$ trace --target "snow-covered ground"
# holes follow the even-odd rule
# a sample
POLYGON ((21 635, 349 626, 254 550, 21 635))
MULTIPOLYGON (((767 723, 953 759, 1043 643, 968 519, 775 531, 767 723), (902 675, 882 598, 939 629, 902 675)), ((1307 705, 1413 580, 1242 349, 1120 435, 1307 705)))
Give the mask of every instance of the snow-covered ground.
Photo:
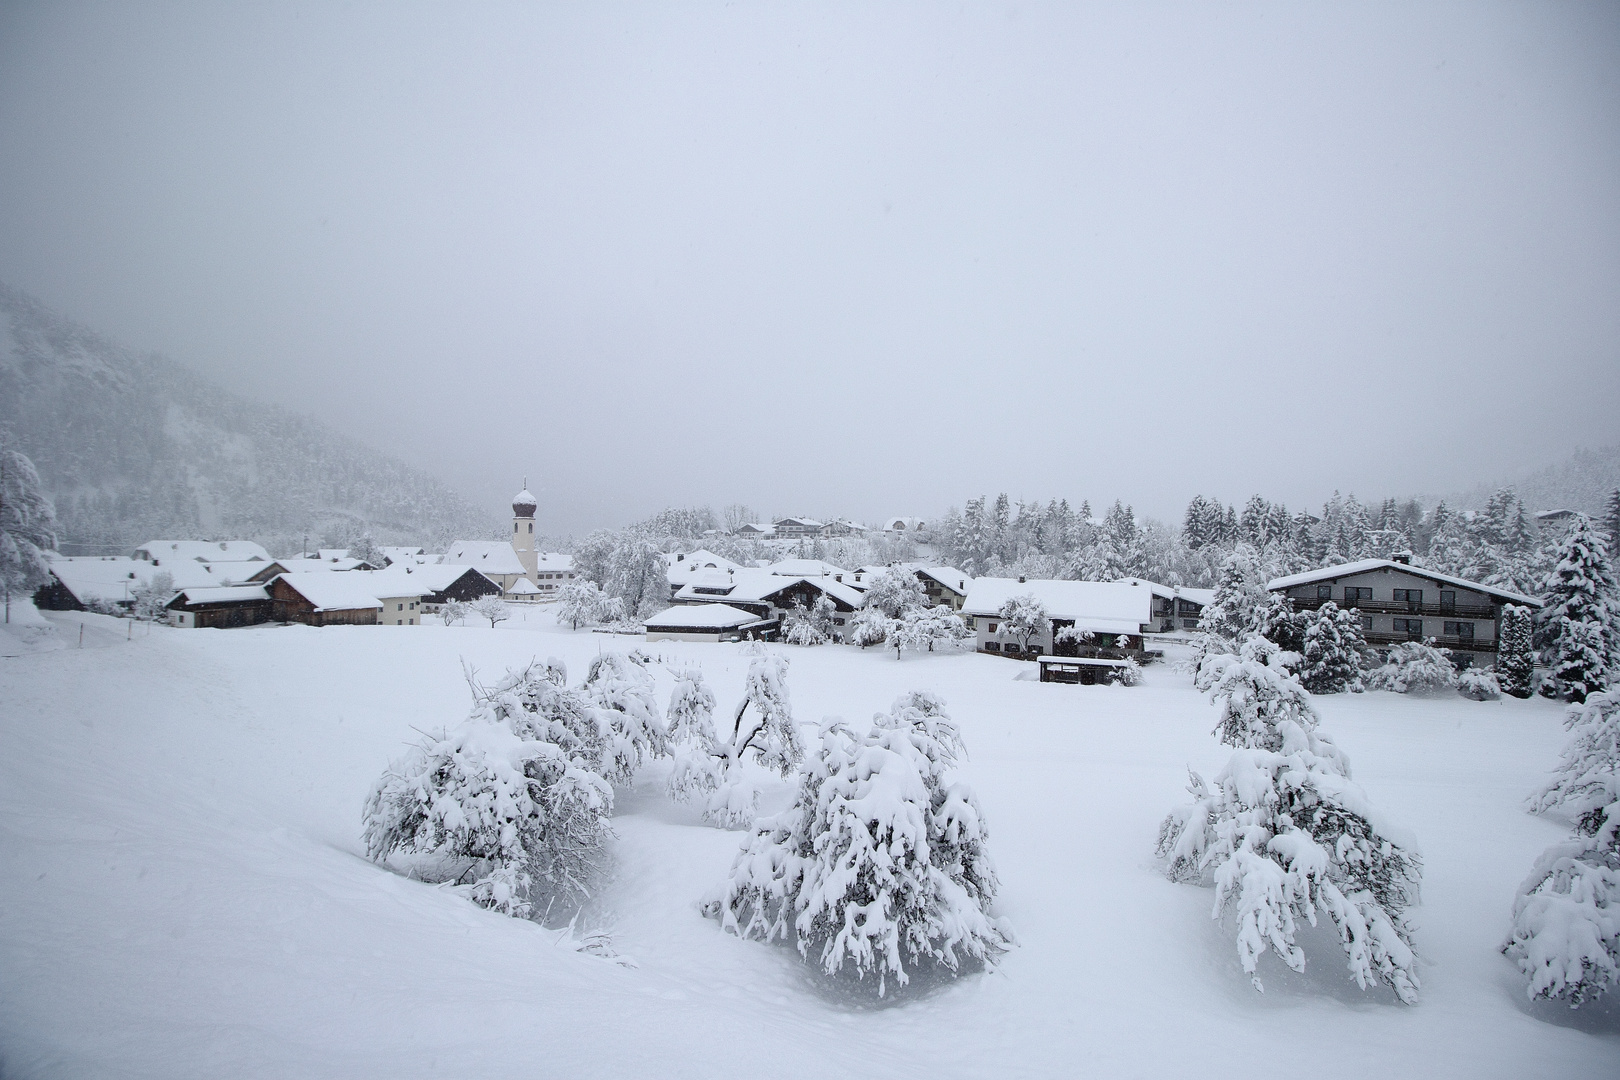
MULTIPOLYGON (((1152 861, 1158 822, 1183 797, 1187 765, 1213 773, 1228 754, 1209 734, 1215 712, 1184 677, 1158 665, 1137 689, 1038 684, 1030 666, 972 653, 916 657, 838 647, 790 649, 789 685, 798 719, 867 718, 908 688, 934 689, 946 698, 972 754, 964 771, 987 811, 1003 887, 999 903, 1021 942, 997 968, 896 1006, 860 1009, 820 992, 791 952, 726 936, 696 906, 725 877, 741 834, 717 831, 663 797, 659 773, 618 799, 618 873, 601 911, 617 959, 580 951, 566 934, 498 915, 368 863, 359 844, 361 800, 382 769, 421 730, 462 718, 469 704, 462 659, 490 678, 533 657, 562 657, 576 681, 598 649, 632 649, 641 640, 562 630, 539 612, 499 627, 261 628, 233 631, 138 629, 101 616, 51 615, 60 647, 0 658, 0 1074, 6 1077, 915 1076, 1455 1076, 1620 1075, 1620 1028, 1613 1008, 1584 1013, 1527 1004, 1517 972, 1499 953, 1515 885, 1563 826, 1523 814, 1520 801, 1554 763, 1563 737, 1559 708, 1543 701, 1417 701, 1386 694, 1320 698, 1321 714, 1377 807, 1416 835, 1426 858, 1423 904, 1414 911, 1424 984, 1415 1008, 1351 984, 1331 940, 1302 977, 1264 961, 1265 995, 1250 988, 1228 934, 1209 918, 1212 891, 1168 883, 1152 861)), ((678 664, 700 663, 725 709, 739 697, 746 665, 736 646, 657 642, 648 651, 678 664)))

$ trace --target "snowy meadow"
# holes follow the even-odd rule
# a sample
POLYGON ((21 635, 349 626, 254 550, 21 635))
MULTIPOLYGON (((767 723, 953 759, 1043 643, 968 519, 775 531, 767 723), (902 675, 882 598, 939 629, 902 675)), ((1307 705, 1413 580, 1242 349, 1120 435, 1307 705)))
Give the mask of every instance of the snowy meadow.
MULTIPOLYGON (((1309 961, 1303 975, 1263 956, 1261 994, 1241 968, 1230 928, 1210 919, 1214 890, 1168 881, 1153 849, 1166 811, 1185 801, 1189 767, 1211 777, 1231 754, 1211 733, 1218 713, 1171 664, 1149 665, 1140 687, 1039 684, 1032 665, 974 653, 907 654, 842 646, 770 648, 789 660, 786 688, 807 741, 828 715, 863 724, 910 690, 943 697, 969 752, 959 771, 984 808, 1000 886, 994 909, 1016 940, 992 968, 879 1001, 828 990, 791 948, 735 938, 700 909, 723 885, 746 832, 719 830, 664 792, 669 762, 659 761, 616 790, 610 877, 570 931, 504 916, 367 860, 361 809, 379 773, 421 735, 461 721, 471 705, 464 664, 484 679, 554 656, 578 679, 599 653, 645 647, 664 703, 680 670, 700 667, 725 719, 742 695, 749 661, 736 645, 659 642, 561 628, 542 610, 497 627, 264 627, 235 631, 168 630, 91 615, 48 615, 64 648, 19 650, 0 663, 0 1074, 8 1077, 469 1076, 498 1071, 547 1076, 1250 1076, 1268 1053, 1323 1078, 1401 1070, 1424 1076, 1614 1075, 1620 1071, 1620 1013, 1527 1002, 1521 975, 1501 954, 1515 888, 1539 853, 1568 834, 1567 824, 1526 814, 1522 802, 1554 765, 1565 739, 1562 705, 1539 699, 1483 701, 1373 693, 1319 697, 1315 705, 1373 805, 1413 837, 1424 861, 1421 900, 1410 911, 1422 985, 1415 1006, 1353 983, 1336 940, 1305 938, 1309 961)), ((762 791, 762 813, 785 808, 795 787, 783 779, 762 791)))

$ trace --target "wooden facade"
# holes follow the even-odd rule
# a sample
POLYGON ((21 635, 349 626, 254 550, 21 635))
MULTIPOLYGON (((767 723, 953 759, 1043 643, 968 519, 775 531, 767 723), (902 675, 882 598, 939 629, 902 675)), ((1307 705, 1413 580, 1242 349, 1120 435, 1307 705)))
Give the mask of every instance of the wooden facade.
POLYGON ((313 626, 344 625, 377 625, 381 604, 347 609, 317 610, 314 604, 280 577, 269 584, 273 620, 285 623, 297 622, 313 626))
POLYGON ((184 615, 185 621, 176 624, 201 628, 231 628, 262 624, 271 620, 273 603, 269 598, 231 601, 188 603, 183 592, 169 603, 168 610, 176 615, 184 615))

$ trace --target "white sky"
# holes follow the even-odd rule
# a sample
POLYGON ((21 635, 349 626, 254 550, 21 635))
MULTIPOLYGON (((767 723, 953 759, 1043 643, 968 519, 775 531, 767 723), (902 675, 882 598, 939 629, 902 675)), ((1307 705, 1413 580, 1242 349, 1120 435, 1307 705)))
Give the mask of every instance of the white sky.
POLYGON ((525 473, 557 532, 627 522, 667 504, 747 502, 761 513, 931 514, 979 493, 1112 501, 1174 519, 1195 491, 1238 502, 1256 490, 1301 506, 1342 488, 1370 497, 1465 488, 1620 436, 1620 4, 937 5, 90 5, 0 4, 0 277, 131 346, 164 352, 240 392, 297 407, 431 471, 498 511, 525 473))

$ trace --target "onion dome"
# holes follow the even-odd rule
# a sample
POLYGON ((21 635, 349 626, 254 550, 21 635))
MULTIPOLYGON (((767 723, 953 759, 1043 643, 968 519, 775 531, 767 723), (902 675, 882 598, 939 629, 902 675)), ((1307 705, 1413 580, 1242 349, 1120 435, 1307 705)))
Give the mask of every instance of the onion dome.
POLYGON ((515 516, 522 518, 532 518, 537 508, 537 501, 535 497, 526 487, 513 498, 513 511, 515 516))

